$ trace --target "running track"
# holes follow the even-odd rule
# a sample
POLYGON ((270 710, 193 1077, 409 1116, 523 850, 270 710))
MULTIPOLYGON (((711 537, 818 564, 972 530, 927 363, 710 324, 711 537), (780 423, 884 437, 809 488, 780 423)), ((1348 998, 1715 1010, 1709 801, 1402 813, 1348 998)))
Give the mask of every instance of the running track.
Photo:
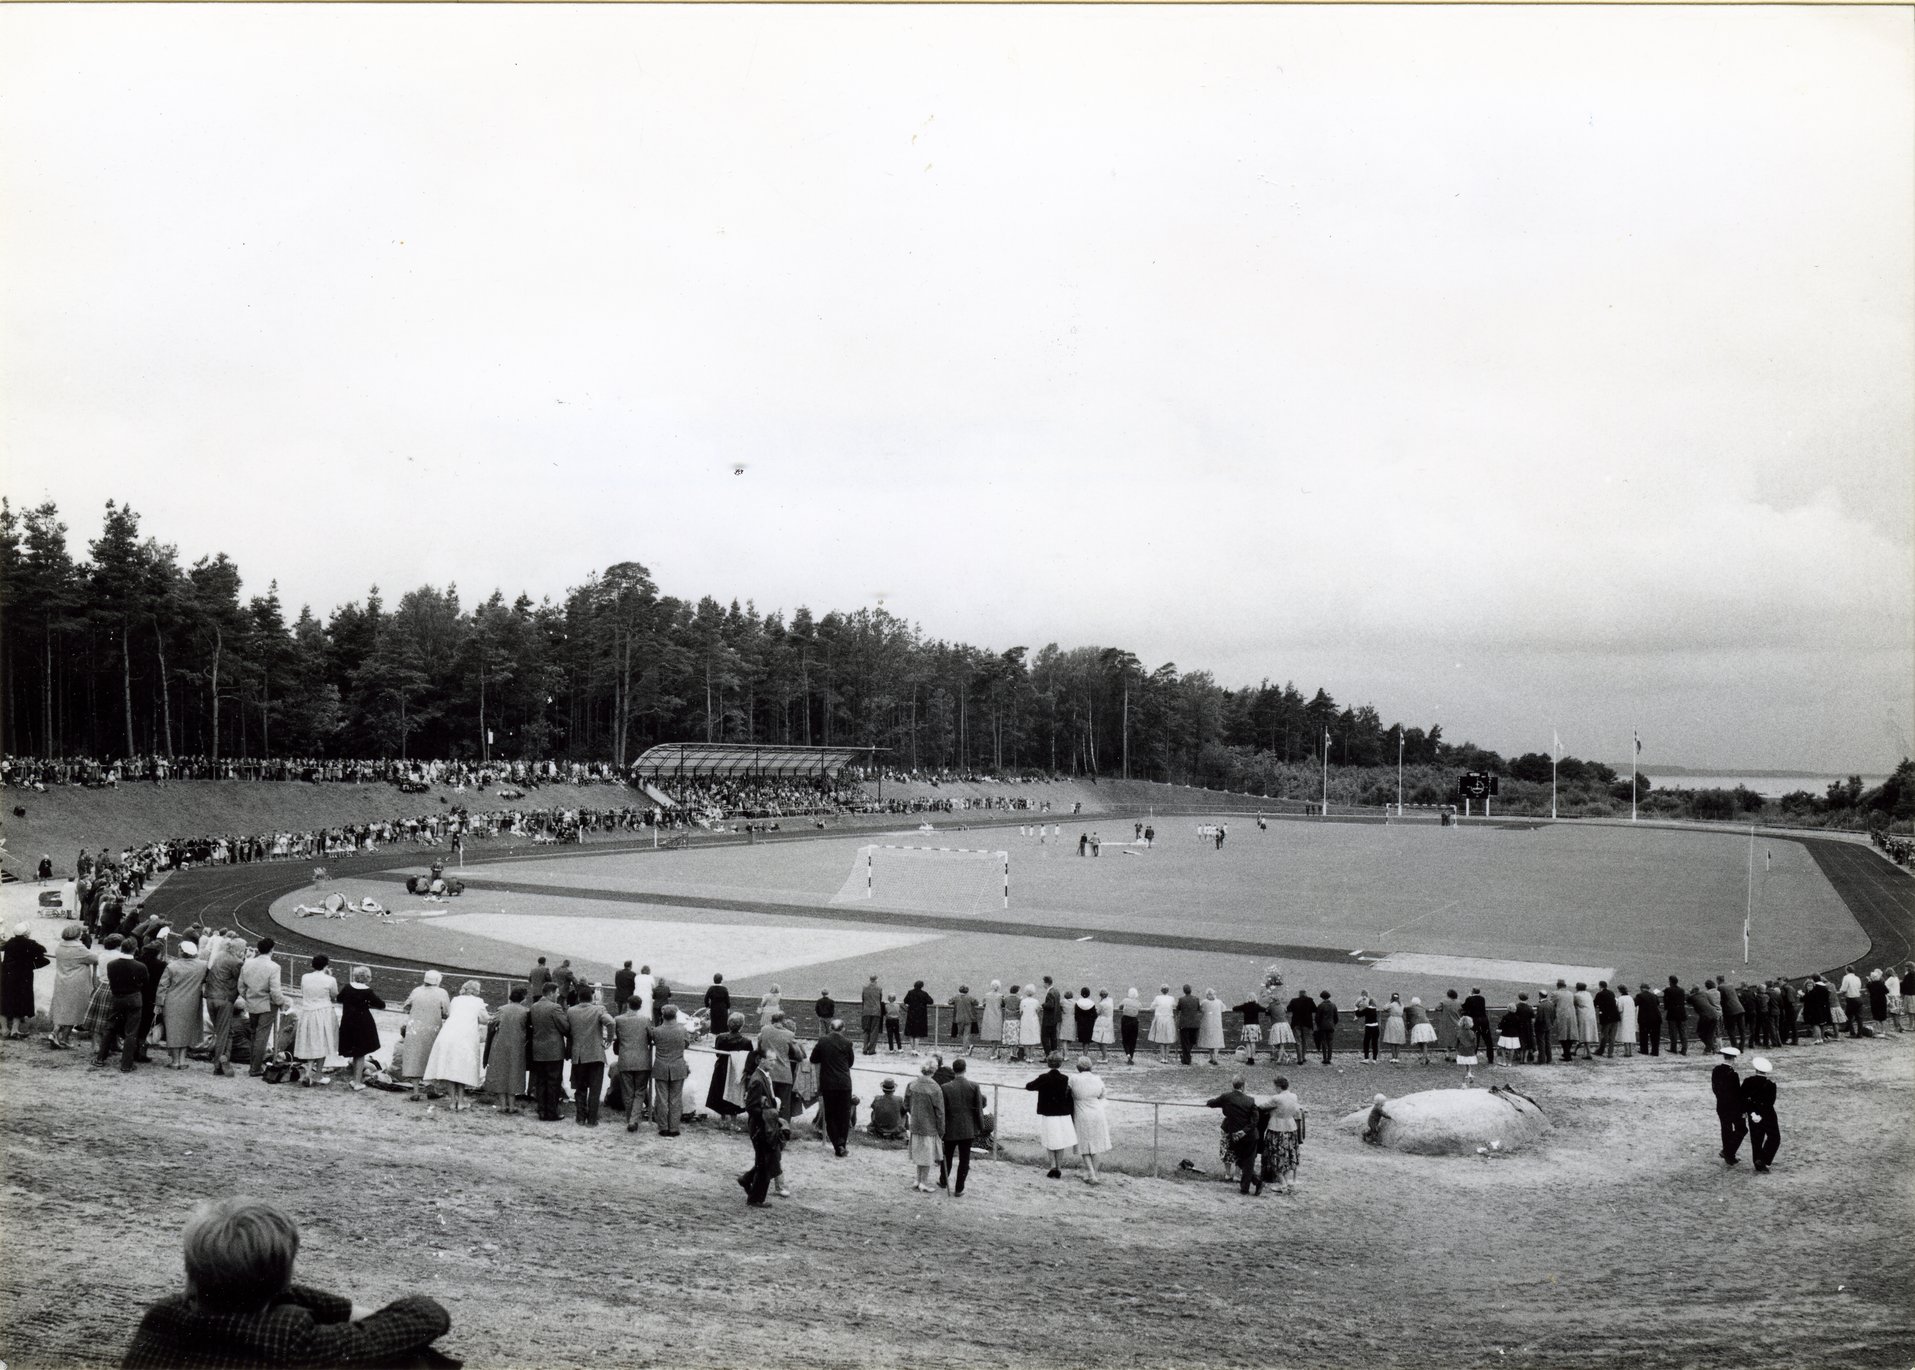
MULTIPOLYGON (((1243 955, 1284 962, 1349 964, 1349 949, 942 916, 850 907, 819 906, 574 888, 563 891, 567 897, 701 909, 747 911, 775 916, 1072 941, 1088 936, 1109 944, 1243 955)), ((365 954, 277 924, 268 913, 274 900, 310 886, 310 862, 289 861, 259 865, 205 867, 173 874, 146 901, 147 911, 163 915, 174 928, 209 922, 233 926, 250 939, 272 936, 279 954, 302 960, 322 951, 358 964, 365 954)), ((1915 957, 1915 879, 1860 843, 1817 837, 1789 837, 1805 846, 1869 939, 1871 949, 1857 964, 1900 964, 1915 957)), ((327 864, 334 876, 404 882, 398 871, 434 859, 432 852, 408 849, 346 858, 327 864)), ((375 990, 391 1001, 402 999, 424 969, 436 967, 450 976, 495 981, 497 976, 397 955, 375 967, 375 990)), ((466 880, 468 888, 530 894, 552 893, 550 886, 477 875, 466 880)), ((578 847, 486 856, 486 865, 576 858, 578 847)), ((652 850, 649 841, 613 840, 589 845, 594 854, 652 850)), ((794 834, 784 840, 813 840, 811 834, 794 834)))

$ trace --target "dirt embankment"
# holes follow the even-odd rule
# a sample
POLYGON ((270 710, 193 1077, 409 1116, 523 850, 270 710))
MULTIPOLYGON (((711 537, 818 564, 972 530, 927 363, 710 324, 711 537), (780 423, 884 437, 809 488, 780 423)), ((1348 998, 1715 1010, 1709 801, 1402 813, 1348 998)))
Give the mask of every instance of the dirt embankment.
POLYGON ((0 1353, 12 1367, 116 1362, 144 1302, 178 1285, 178 1228, 195 1198, 245 1191, 274 1199, 303 1224, 302 1278, 374 1301, 414 1288, 446 1301, 455 1323, 445 1346, 475 1366, 656 1365, 1394 1365, 1907 1366, 1915 1349, 1915 1248, 1905 1238, 1915 1210, 1915 1038, 1779 1052, 1783 1153, 1771 1175, 1720 1166, 1703 1059, 1532 1069, 1519 1083, 1552 1113, 1548 1144, 1497 1162, 1380 1153, 1328 1125, 1369 1091, 1427 1088, 1435 1071, 1344 1065, 1293 1071, 1314 1118, 1298 1194, 1250 1200, 1214 1180, 1048 1180, 1033 1166, 979 1161, 964 1199, 913 1194, 903 1152, 862 1143, 843 1161, 806 1142, 787 1154, 794 1198, 748 1211, 731 1179, 749 1158, 743 1138, 694 1125, 678 1140, 477 1112, 453 1115, 382 1094, 276 1087, 194 1071, 90 1071, 82 1055, 9 1042, 0 1053, 4 1185, 0 1198, 0 1353))

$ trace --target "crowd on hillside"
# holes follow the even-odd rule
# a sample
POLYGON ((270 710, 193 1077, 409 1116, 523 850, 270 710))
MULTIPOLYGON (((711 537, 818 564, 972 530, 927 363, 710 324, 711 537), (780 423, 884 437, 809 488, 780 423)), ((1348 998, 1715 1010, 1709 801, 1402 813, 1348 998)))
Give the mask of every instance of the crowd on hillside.
POLYGON ((714 822, 735 818, 758 819, 789 817, 845 811, 859 796, 855 785, 844 787, 825 779, 796 779, 765 777, 711 777, 678 783, 668 775, 650 781, 648 785, 675 805, 669 816, 684 820, 714 822))
POLYGON ((939 786, 947 784, 1043 784, 1067 782, 1074 777, 1041 771, 1026 771, 1011 775, 997 775, 956 771, 944 768, 851 767, 861 779, 939 786))
POLYGON ((400 759, 248 758, 143 755, 126 757, 0 757, 0 787, 41 789, 64 785, 100 788, 139 782, 161 784, 177 781, 262 781, 365 784, 382 783, 421 787, 481 788, 518 785, 529 789, 548 784, 625 784, 626 776, 609 762, 456 761, 400 759))

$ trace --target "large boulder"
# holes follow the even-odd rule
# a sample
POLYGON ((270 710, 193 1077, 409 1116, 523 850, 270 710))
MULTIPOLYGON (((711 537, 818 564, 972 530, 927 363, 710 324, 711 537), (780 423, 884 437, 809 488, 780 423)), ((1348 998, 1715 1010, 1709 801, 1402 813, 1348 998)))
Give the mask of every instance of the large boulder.
MULTIPOLYGON (((1474 1155, 1480 1150, 1509 1152, 1533 1145, 1550 1129, 1549 1120, 1536 1103, 1520 1093, 1500 1088, 1453 1088, 1420 1092, 1384 1101, 1382 1117, 1371 1140, 1388 1149, 1422 1155, 1474 1155)), ((1370 1131, 1372 1109, 1364 1109, 1345 1116, 1337 1123, 1340 1130, 1363 1135, 1370 1131)))

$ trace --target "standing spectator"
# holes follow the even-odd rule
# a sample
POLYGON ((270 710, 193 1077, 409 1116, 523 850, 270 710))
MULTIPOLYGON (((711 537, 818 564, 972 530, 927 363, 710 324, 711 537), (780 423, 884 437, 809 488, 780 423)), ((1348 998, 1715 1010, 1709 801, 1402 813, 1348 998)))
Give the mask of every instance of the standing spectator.
POLYGON ((654 1122, 661 1137, 679 1137, 683 1110, 683 1088, 690 1069, 684 1055, 691 1036, 680 1019, 675 1005, 667 1004, 660 1009, 662 1017, 653 1029, 654 1122))
POLYGON ((1741 1082, 1733 1061, 1740 1055, 1738 1049, 1725 1043, 1717 1049, 1722 1059, 1712 1072, 1711 1083, 1720 1130, 1722 1158, 1730 1167, 1739 1163, 1738 1152, 1747 1129, 1741 1097, 1741 1082))
MULTIPOLYGON (((631 960, 626 960, 614 974, 614 998, 610 1009, 619 1016, 627 1011, 628 1001, 636 994, 637 976, 631 960)), ((715 1023, 724 1021, 723 1014, 711 1019, 715 1023)), ((714 976, 714 983, 722 982, 722 976, 714 976)), ((710 994, 708 990, 707 1001, 709 1005, 710 994)))
POLYGON ((1316 1003, 1304 989, 1300 988, 1286 1006, 1289 1027, 1296 1044, 1297 1063, 1300 1067, 1305 1061, 1305 1042, 1311 1039, 1315 1029, 1316 1003))
POLYGON ((350 1060, 349 1083, 353 1091, 364 1091, 365 1061, 380 1049, 381 1043, 373 1011, 385 1009, 385 1002, 372 990, 372 975, 369 967, 362 965, 353 968, 349 976, 349 983, 339 994, 340 1016, 337 1048, 340 1055, 350 1060))
POLYGON ((1096 1157, 1111 1150, 1112 1143, 1104 1101, 1106 1090, 1104 1081, 1092 1071, 1089 1057, 1080 1057, 1076 1064, 1077 1073, 1069 1079, 1073 1107, 1072 1120, 1076 1136, 1075 1149, 1085 1167, 1087 1183, 1098 1184, 1096 1157))
POLYGON ((1134 1056, 1137 1045, 1141 1012, 1141 1001, 1138 989, 1132 986, 1118 1009, 1120 1037, 1127 1064, 1134 1064, 1134 1056))
POLYGON ((48 964, 49 959, 42 947, 31 935, 29 925, 23 922, 15 926, 13 935, 0 950, 0 1016, 5 1018, 5 1035, 7 1040, 23 1040, 29 1035, 25 1029, 35 1011, 33 980, 35 970, 48 964))
POLYGON ((926 991, 922 980, 916 980, 912 988, 904 994, 905 1017, 904 1034, 914 1052, 924 1048, 930 1035, 929 1013, 934 1001, 932 996, 926 991))
POLYGON ((1074 1033, 1074 1039, 1080 1051, 1087 1049, 1091 1044, 1096 1025, 1096 1002, 1091 998, 1090 986, 1082 986, 1078 995, 1071 1002, 1074 1033))
POLYGON ((927 1060, 922 1063, 919 1076, 906 1087, 905 1100, 908 1122, 910 1158, 916 1170, 916 1180, 913 1187, 916 1192, 931 1193, 930 1171, 940 1163, 945 1122, 945 1103, 941 1086, 933 1079, 934 1062, 927 1060))
POLYGON ((1633 999, 1636 1009, 1636 1043, 1638 1055, 1659 1056, 1662 1030, 1662 1001, 1654 990, 1645 982, 1637 992, 1633 999))
POLYGON ((1393 1064, 1400 1064, 1400 1049, 1408 1040, 1404 1008, 1399 994, 1392 992, 1388 1003, 1382 1007, 1382 1043, 1391 1047, 1393 1064))
POLYGON ((484 1081, 483 1057, 486 1026, 493 1021, 486 1010, 477 980, 466 980, 461 986, 457 997, 451 1001, 444 1025, 436 1037, 424 1069, 425 1078, 449 1085, 453 1112, 466 1111, 465 1090, 478 1090, 484 1081))
POLYGON ((1559 1043, 1561 1062, 1567 1064, 1572 1060, 1578 1037, 1577 1015, 1574 992, 1569 989, 1566 980, 1558 979, 1555 989, 1550 995, 1551 1017, 1555 1035, 1559 1043))
MULTIPOLYGON (((821 989, 813 1007, 814 1013, 820 1032, 837 1016, 837 1004, 828 989, 821 989)), ((712 1017, 711 1021, 715 1030, 718 1023, 726 1020, 712 1017)))
MULTIPOLYGON (((1379 1051, 1381 1040, 1381 1014, 1374 1000, 1366 989, 1360 989, 1353 1003, 1352 1012, 1362 1031, 1360 1061, 1365 1064, 1380 1060, 1379 1051)), ((1277 1060, 1281 1060, 1281 1053, 1273 1053, 1277 1060)))
MULTIPOLYGON (((1798 1045, 1800 1040, 1799 1031, 1799 999, 1796 989, 1789 981, 1778 978, 1773 983, 1773 1000, 1777 1014, 1777 1044, 1798 1045)), ((1904 985, 1909 984, 1905 976, 1904 985)))
POLYGON ((1041 1001, 1036 984, 1026 984, 1023 989, 1020 1005, 1020 1047, 1013 1059, 1019 1061, 1028 1059, 1029 1049, 1041 1046, 1043 1035, 1041 1001))
POLYGON ((1168 1064, 1169 1050, 1177 1041, 1176 1007, 1178 1002, 1169 992, 1170 988, 1167 984, 1160 986, 1160 993, 1151 1002, 1152 1018, 1148 1040, 1158 1046, 1160 1064, 1168 1064))
POLYGON ((1723 1029, 1730 1043, 1740 1049, 1745 1049, 1750 1045, 1745 1031, 1746 1009, 1739 995, 1726 976, 1718 978, 1718 993, 1720 1001, 1723 1029))
POLYGON ((552 982, 556 985, 558 1001, 563 1006, 569 1006, 572 1002, 572 995, 578 984, 578 978, 568 958, 562 958, 559 964, 552 972, 552 982))
POLYGON ((1332 997, 1331 990, 1321 990, 1320 999, 1314 1009, 1314 1042, 1321 1055, 1321 1063, 1326 1066, 1332 1063, 1335 1031, 1340 1015, 1332 997))
POLYGON ((1877 969, 1871 971, 1865 987, 1870 1017, 1877 1026, 1875 1030, 1877 1035, 1881 1035, 1885 1030, 1882 1025, 1886 1023, 1888 1016, 1888 999, 1886 982, 1881 971, 1877 969))
POLYGON ((540 1121, 557 1121, 560 1116, 561 1077, 569 1042, 570 1022, 565 1010, 558 1005, 556 985, 548 981, 539 1000, 528 1011, 528 1033, 533 1087, 540 1121))
POLYGON ((121 1364, 134 1370, 193 1365, 358 1365, 456 1363, 430 1357, 430 1344, 449 1329, 450 1319, 440 1304, 422 1296, 408 1296, 373 1312, 361 1312, 349 1299, 292 1283, 300 1236, 292 1220, 271 1205, 243 1199, 230 1199, 197 1207, 186 1226, 183 1239, 186 1289, 149 1306, 121 1364))
POLYGON ((1062 1056, 1053 1054, 1047 1058, 1047 1072, 1026 1083, 1026 1090, 1036 1092, 1040 1144, 1049 1154, 1051 1165, 1047 1178, 1060 1179, 1063 1155, 1075 1148, 1077 1138, 1073 1122, 1074 1107, 1069 1080, 1061 1073, 1062 1056))
POLYGON ((1193 993, 1191 984, 1184 984, 1182 993, 1176 1001, 1176 1025, 1181 1064, 1187 1066, 1192 1065, 1192 1053, 1202 1026, 1203 1016, 1202 1001, 1193 993))
POLYGON ((1476 1026, 1478 1054, 1493 1061, 1494 1035, 1490 1026, 1490 1008, 1479 987, 1472 987, 1468 995, 1463 1001, 1461 1012, 1469 1016, 1476 1026))
POLYGON ((207 974, 207 965, 198 959, 198 945, 191 941, 182 941, 175 957, 168 961, 161 972, 156 997, 159 1004, 163 1033, 171 1070, 184 1069, 186 1052, 199 1044, 204 1025, 204 987, 207 974))
POLYGON ((793 1066, 801 1057, 796 1046, 796 1035, 789 1027, 784 1013, 780 1010, 774 1012, 757 1039, 756 1046, 772 1079, 784 1116, 788 1118, 792 1115, 794 1075, 793 1066))
POLYGON ((1464 1011, 1457 991, 1451 987, 1437 1004, 1433 1019, 1436 1035, 1436 1047, 1440 1054, 1453 1054, 1462 1049, 1459 1040, 1459 1024, 1464 1011))
POLYGON ((1812 978, 1802 997, 1802 1023, 1811 1030, 1812 1040, 1832 1040, 1835 1035, 1833 1020, 1833 990, 1819 974, 1812 978))
MULTIPOLYGON (((654 1025, 644 1010, 644 1001, 634 992, 627 997, 613 1024, 615 1064, 625 1105, 626 1130, 629 1134, 637 1131, 641 1120, 650 1119, 652 1032, 654 1025)), ((714 1084, 722 1095, 728 1077, 728 1060, 721 1056, 714 1068, 714 1084)), ((730 1015, 738 1021, 729 1024, 729 1030, 734 1034, 743 1021, 742 1015, 730 1015)))
POLYGON ((281 969, 272 956, 274 941, 270 938, 262 938, 253 955, 241 967, 238 983, 238 1007, 245 1012, 248 1047, 249 1076, 261 1076, 273 1049, 273 1031, 278 1010, 284 1006, 285 998, 281 985, 281 969))
POLYGON ((775 984, 770 985, 766 993, 761 996, 758 1007, 759 1028, 761 1032, 770 1024, 774 1016, 782 1012, 781 994, 779 985, 775 984))
POLYGON ((528 996, 535 1005, 543 996, 545 987, 551 980, 551 973, 545 957, 539 956, 527 976, 528 996))
POLYGON ((1419 1048, 1422 1060, 1426 1066, 1430 1064, 1430 1047, 1436 1042, 1436 1033, 1428 1014, 1419 997, 1413 996, 1405 1012, 1405 1018, 1409 1031, 1409 1043, 1419 1048))
MULTIPOLYGON (((744 1035, 745 1014, 734 1011, 712 1041, 714 1061, 705 1104, 720 1118, 722 1126, 729 1130, 733 1127, 735 1118, 746 1112, 746 1088, 751 1073, 756 1067, 752 1040, 744 1035)), ((649 1084, 644 1089, 645 1116, 649 1117, 649 1084)), ((628 1108, 628 1131, 637 1130, 628 1108)), ((649 1082, 649 1071, 643 1079, 649 1082)))
POLYGON ((1115 1004, 1107 987, 1099 987, 1093 1011, 1092 1043, 1098 1047, 1100 1061, 1108 1060, 1109 1048, 1115 1041, 1115 1004))
POLYGON ((1260 1113, 1268 1116, 1263 1153, 1263 1180, 1274 1185, 1278 1193, 1293 1192, 1300 1163, 1300 1148, 1303 1138, 1303 1111, 1297 1095, 1291 1091, 1287 1077, 1279 1075, 1274 1080, 1276 1094, 1257 1101, 1260 1113))
POLYGON ((1004 1028, 1005 1001, 1001 981, 993 979, 981 1000, 978 1033, 980 1040, 990 1044, 994 1061, 999 1058, 1005 1037, 1004 1028))
POLYGON ((1239 1171, 1241 1193, 1261 1195, 1262 1181, 1258 1175, 1258 1153, 1260 1149, 1260 1111, 1256 1100, 1244 1091, 1245 1078, 1240 1075, 1233 1078, 1230 1089, 1206 1102, 1206 1106, 1222 1110, 1221 1127, 1224 1151, 1239 1171))
POLYGON ((1662 1020, 1669 1030, 1669 1055, 1686 1057, 1689 1053, 1689 996, 1682 992, 1682 981, 1671 974, 1668 987, 1662 993, 1662 1020))
POLYGON ((1686 1002, 1696 1024, 1696 1037, 1706 1051, 1713 1053, 1716 1049, 1718 1020, 1716 1016, 1719 999, 1712 1001, 1712 982, 1705 982, 1703 986, 1692 986, 1686 996, 1686 1002))
POLYGON ((147 1046, 157 1014, 159 981, 165 970, 167 961, 165 953, 165 929, 159 929, 140 948, 137 954, 149 975, 142 989, 142 1006, 139 1027, 139 1049, 138 1060, 143 1063, 148 1062, 147 1046))
POLYGON ((598 1127, 605 1068, 604 1033, 615 1026, 615 1020, 600 1003, 581 998, 567 1010, 570 1044, 571 1072, 576 1124, 592 1127, 598 1127))
POLYGON ((1049 975, 1043 978, 1044 990, 1040 1012, 1040 1047, 1047 1058, 1058 1051, 1063 1017, 1063 1002, 1061 994, 1049 975))
POLYGON ((963 1195, 970 1170, 971 1154, 974 1143, 986 1135, 987 1128, 983 1110, 982 1090, 967 1077, 967 1061, 961 1057, 952 1063, 952 1078, 941 1085, 945 1101, 943 1142, 938 1183, 939 1188, 949 1187, 954 1198, 963 1195), (954 1155, 956 1159, 955 1177, 951 1174, 954 1155))
POLYGON ((1224 1007, 1214 987, 1207 988, 1201 1002, 1201 1021, 1195 1047, 1208 1053, 1207 1065, 1217 1065, 1217 1052, 1225 1048, 1223 1021, 1224 1007))
MULTIPOLYGON (((837 1158, 846 1157, 851 1120, 853 1091, 852 1075, 855 1048, 843 1034, 843 1020, 832 1019, 810 1053, 810 1060, 816 1068, 820 1095, 820 1112, 826 1135, 837 1158)), ((953 1068, 960 1071, 963 1064, 961 1059, 953 1068)))
POLYGON ((781 1153, 784 1129, 779 1100, 762 1056, 747 1081, 745 1109, 753 1151, 753 1166, 737 1179, 745 1191, 748 1206, 765 1207, 770 1185, 775 1178, 781 1197, 790 1195, 783 1181, 781 1153))
MULTIPOLYGON (((401 1074, 414 1080, 409 1100, 419 1101, 425 1098, 425 1074, 432 1050, 450 1007, 449 997, 441 987, 442 975, 435 969, 429 969, 422 975, 422 983, 410 992, 402 1007, 408 1014, 404 1040, 401 1074)), ((557 992, 556 983, 548 982, 547 988, 557 992)))
POLYGON ((293 1055, 296 1060, 310 1062, 301 1082, 306 1086, 330 1083, 330 1077, 324 1073, 338 1046, 337 1019, 335 1004, 339 991, 338 980, 328 971, 329 957, 322 953, 311 958, 311 969, 301 977, 301 1004, 297 1017, 293 1055))
POLYGON ((1775 1116, 1776 1088, 1772 1078, 1772 1065, 1766 1058, 1756 1057, 1752 1062, 1752 1073, 1741 1081, 1741 1104, 1746 1115, 1753 1167, 1756 1174, 1768 1171, 1779 1147, 1779 1125, 1775 1116))
POLYGON ((1622 1019, 1622 1014, 1616 995, 1606 980, 1600 982, 1593 999, 1593 1007, 1596 1019, 1598 1042, 1597 1054, 1606 1057, 1613 1057, 1622 1019))
POLYGON ((888 1053, 896 1053, 902 1049, 902 1010, 897 994, 893 993, 887 996, 882 1006, 885 1040, 888 1053))
POLYGON ((1898 971, 1891 967, 1882 973, 1886 990, 1886 1010, 1897 1033, 1903 1032, 1903 982, 1898 971))
MULTIPOLYGON (((1459 1015, 1459 1033, 1456 1057, 1456 1063, 1465 1067, 1465 1075, 1462 1082, 1463 1087, 1468 1088, 1474 1083, 1473 1071, 1478 1059, 1474 1045, 1474 1025, 1467 1015, 1459 1015), (1466 1029, 1468 1036, 1460 1035, 1466 1029)), ((1486 1065, 1493 1065, 1493 1059, 1486 1065)))
POLYGON ((965 984, 961 984, 949 1004, 952 1012, 952 1041, 955 1054, 968 1055, 975 1041, 977 1019, 980 1006, 965 984))
POLYGON ((244 945, 237 938, 221 937, 217 949, 210 954, 204 990, 207 1007, 212 1017, 214 1074, 224 1076, 227 1072, 237 1008, 239 975, 244 963, 244 945))
POLYGON ((875 1055, 882 1022, 884 995, 879 983, 878 975, 873 974, 861 992, 861 1025, 864 1037, 863 1055, 875 1055))
POLYGON ((530 1042, 529 1009, 526 986, 513 986, 506 1002, 497 1013, 488 1051, 483 1088, 498 1100, 497 1107, 502 1115, 511 1115, 519 1112, 517 1100, 528 1091, 528 1054, 530 1042))
POLYGON ((112 995, 112 1006, 106 1027, 100 1034, 93 1062, 93 1066, 104 1066, 116 1045, 121 1048, 120 1071, 131 1074, 137 1057, 139 1020, 143 998, 141 991, 148 979, 147 968, 135 957, 118 957, 106 964, 107 984, 112 995))

